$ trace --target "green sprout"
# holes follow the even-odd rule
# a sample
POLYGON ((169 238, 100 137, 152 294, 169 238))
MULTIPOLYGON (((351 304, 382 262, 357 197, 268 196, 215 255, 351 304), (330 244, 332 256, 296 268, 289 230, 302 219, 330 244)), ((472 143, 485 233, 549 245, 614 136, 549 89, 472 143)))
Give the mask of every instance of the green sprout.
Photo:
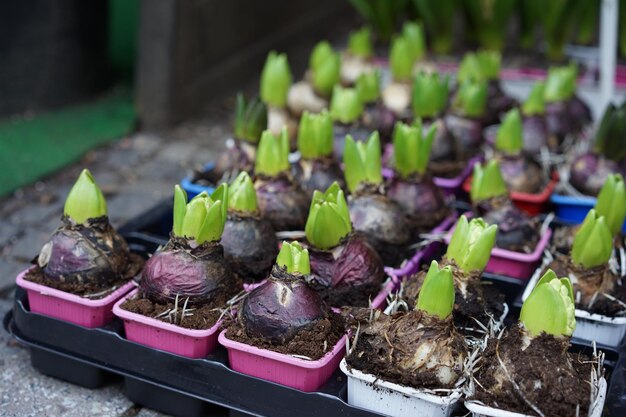
POLYGON ((292 74, 289 65, 286 54, 279 54, 275 51, 271 51, 268 56, 261 74, 260 87, 260 94, 261 98, 267 105, 279 108, 285 107, 287 99, 288 92, 293 80, 292 74))
POLYGON ((336 181, 323 193, 315 189, 312 200, 309 213, 305 227, 305 232, 308 242, 315 247, 319 249, 326 250, 335 247, 352 231, 352 227, 349 215, 349 211, 344 194, 336 181))
POLYGON ((480 51, 473 53, 466 53, 462 60, 457 73, 457 78, 460 83, 463 83, 468 81, 483 82, 499 79, 499 75, 501 67, 501 55, 499 52, 489 51, 480 51))
POLYGON ((234 132, 235 138, 244 140, 255 144, 259 141, 262 131, 267 128, 267 109, 263 102, 256 97, 246 103, 243 94, 239 93, 236 99, 235 121, 234 132))
POLYGON ((342 123, 347 124, 354 122, 359 119, 364 109, 364 106, 359 93, 355 88, 343 88, 338 85, 334 87, 330 107, 330 112, 333 119, 342 123))
POLYGON ((353 138, 349 135, 346 136, 344 152, 344 173, 347 186, 351 193, 354 193, 361 184, 369 184, 378 185, 382 184, 381 146, 378 132, 374 131, 370 136, 366 142, 355 142, 353 138))
POLYGON ((458 0, 439 0, 435 1, 429 0, 413 0, 413 4, 419 16, 423 19, 433 51, 439 55, 449 54, 452 50, 454 39, 454 33, 455 11, 458 6, 458 0))
POLYGON ((301 118, 298 130, 297 142, 299 151, 304 159, 312 159, 330 156, 333 151, 333 123, 328 111, 324 110, 320 114, 315 114, 305 111, 301 118))
POLYGON ((421 118, 433 118, 443 113, 447 103, 449 90, 449 77, 440 75, 436 73, 428 73, 421 71, 415 76, 412 92, 412 104, 414 115, 421 118))
POLYGON ((544 98, 545 92, 545 83, 542 81, 537 81, 533 86, 525 102, 521 105, 522 112, 525 116, 542 115, 545 113, 545 102, 544 98))
POLYGON ((447 266, 440 269, 437 262, 433 260, 430 266, 418 295, 415 307, 418 310, 424 311, 430 315, 436 316, 443 320, 449 317, 452 313, 454 307, 455 295, 455 290, 451 267, 447 266))
POLYGON ((607 107, 595 133, 595 151, 614 161, 621 162, 626 156, 626 147, 624 146, 624 137, 626 134, 626 100, 619 107, 612 103, 607 107))
POLYGON ((595 209, 591 209, 585 218, 581 226, 575 234, 571 252, 571 258, 573 262, 588 269, 605 264, 609 261, 613 248, 613 239, 611 233, 604 217, 598 215, 595 209))
POLYGON ((276 264, 284 269, 289 273, 295 275, 306 275, 310 274, 310 263, 308 250, 303 248, 297 241, 290 242, 283 241, 281 248, 276 260, 276 264))
POLYGON ((561 102, 569 99, 575 95, 577 78, 577 69, 576 64, 571 64, 567 66, 557 67, 553 67, 549 69, 547 78, 545 82, 544 99, 546 103, 561 102))
POLYGON ((522 306, 520 314, 520 321, 533 338, 544 333, 557 337, 573 335, 576 325, 574 299, 572 285, 568 278, 559 278, 550 268, 540 280, 522 306))
POLYGON ((257 153, 255 163, 255 170, 256 174, 260 174, 272 177, 284 172, 289 171, 290 165, 288 160, 289 148, 289 141, 286 127, 284 127, 280 135, 276 136, 267 130, 263 132, 257 149, 257 153))
POLYGON ((362 102, 366 104, 376 102, 380 96, 380 86, 381 74, 379 69, 374 69, 376 70, 361 73, 356 81, 355 88, 362 102))
POLYGON ((446 254, 447 260, 454 260, 458 267, 466 273, 484 270, 490 258, 493 247, 495 243, 497 229, 497 225, 489 225, 481 218, 476 218, 468 222, 467 218, 464 214, 457 222, 450 242, 446 254))
POLYGON ((333 88, 338 82, 340 78, 341 64, 341 58, 339 53, 335 52, 330 44, 326 41, 320 41, 314 48, 311 54, 309 62, 309 66, 312 76, 311 82, 316 91, 322 95, 329 96, 333 90, 333 88))
POLYGON ((484 167, 477 163, 474 165, 470 196, 474 203, 508 194, 508 190, 500 170, 500 166, 497 160, 490 160, 484 167))
POLYGON ((487 82, 482 82, 466 81, 461 84, 454 99, 453 106, 458 113, 466 117, 480 117, 485 114, 487 101, 487 82))
POLYGON ((107 208, 106 201, 101 190, 96 183, 92 175, 88 169, 83 169, 77 180, 71 189, 66 199, 64 207, 64 215, 69 217, 73 221, 78 224, 84 224, 90 219, 95 219, 107 215, 107 208))
POLYGON ((431 125, 425 136, 420 118, 412 125, 408 125, 401 122, 396 123, 393 134, 394 156, 395 169, 404 179, 415 173, 422 175, 426 172, 430 156, 432 145, 436 135, 437 127, 435 124, 431 125))
POLYGON ((365 26, 360 29, 356 31, 351 32, 348 39, 348 45, 347 49, 350 54, 354 56, 365 58, 370 58, 373 54, 373 50, 371 28, 365 26))
POLYGON ((402 35, 404 39, 408 42, 411 56, 414 62, 420 60, 424 58, 426 49, 424 35, 423 30, 421 25, 415 22, 406 22, 403 26, 402 35))
POLYGON ((498 129, 494 145, 497 150, 504 153, 512 155, 516 155, 520 153, 523 147, 523 137, 522 122, 519 110, 514 108, 507 113, 503 121, 498 129))
POLYGON ((252 181, 248 173, 244 171, 242 171, 231 184, 228 191, 228 208, 237 212, 248 213, 253 213, 257 212, 258 208, 256 191, 252 181))
POLYGON ((389 60, 389 64, 392 76, 395 81, 406 82, 410 81, 413 70, 413 66, 415 61, 413 57, 410 42, 404 36, 398 36, 392 42, 389 60))
POLYGON ((335 54, 335 52, 333 48, 328 41, 323 40, 317 43, 314 47, 310 55, 309 60, 309 70, 314 71, 320 67, 321 65, 335 54))
POLYGON ((224 182, 209 196, 206 191, 199 194, 188 202, 186 192, 177 184, 174 189, 173 222, 173 232, 175 236, 182 237, 187 239, 194 240, 199 244, 207 242, 215 242, 220 240, 227 217, 228 201, 228 185, 224 182))
POLYGON ((599 216, 603 216, 610 231, 614 236, 621 231, 626 215, 626 190, 623 178, 621 174, 609 174, 598 195, 596 203, 594 208, 599 216))

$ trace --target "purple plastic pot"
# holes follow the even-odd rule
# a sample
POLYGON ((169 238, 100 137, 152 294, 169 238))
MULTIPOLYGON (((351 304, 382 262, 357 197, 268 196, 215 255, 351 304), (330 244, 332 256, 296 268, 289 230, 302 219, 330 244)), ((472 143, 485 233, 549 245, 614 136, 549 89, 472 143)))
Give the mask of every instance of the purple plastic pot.
POLYGON ((219 334, 219 343, 228 349, 229 363, 232 370, 245 374, 284 385, 307 392, 315 391, 329 379, 338 367, 345 354, 346 336, 342 337, 332 349, 321 358, 314 361, 302 359, 245 344, 228 339, 225 330, 219 334))
POLYGON ((121 304, 137 295, 139 290, 135 290, 117 302, 113 308, 113 313, 123 320, 126 337, 130 341, 164 351, 191 358, 202 358, 212 352, 217 345, 218 332, 222 321, 218 321, 215 325, 208 329, 202 330, 188 329, 139 314, 122 309, 121 304))
POLYGON ((108 323, 113 317, 112 307, 123 296, 135 287, 134 281, 129 282, 102 299, 90 299, 35 283, 24 279, 28 269, 19 274, 16 279, 16 284, 25 289, 27 293, 30 311, 90 328, 100 327, 108 323))
MULTIPOLYGON (((548 228, 540 238, 533 252, 529 254, 502 249, 495 247, 492 250, 490 259, 485 269, 486 272, 492 273, 509 277, 525 282, 529 280, 540 263, 545 249, 549 242, 552 234, 552 230, 548 228)), ((449 245, 454 229, 453 228, 445 235, 445 242, 449 245)), ((464 215, 470 219, 473 215, 469 212, 464 215)))

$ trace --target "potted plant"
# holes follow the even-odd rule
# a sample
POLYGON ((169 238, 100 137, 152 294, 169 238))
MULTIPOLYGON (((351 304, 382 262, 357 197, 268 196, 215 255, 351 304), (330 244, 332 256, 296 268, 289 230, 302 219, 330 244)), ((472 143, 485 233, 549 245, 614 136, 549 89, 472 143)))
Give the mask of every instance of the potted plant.
POLYGON ((287 104, 292 114, 299 116, 306 110, 312 113, 318 113, 325 108, 328 108, 328 104, 333 91, 333 87, 340 81, 341 65, 341 55, 333 49, 331 45, 326 41, 322 41, 317 43, 311 53, 309 60, 309 68, 303 80, 293 84, 289 90, 287 98, 287 104))
POLYGON ((70 191, 65 202, 61 226, 52 235, 33 262, 35 264, 18 275, 15 283, 27 291, 31 311, 91 328, 102 326, 112 319, 112 305, 135 286, 132 280, 141 270, 143 261, 138 255, 131 253, 126 242, 109 223, 105 198, 90 172, 84 169, 70 191))
POLYGON ((465 381, 465 362, 468 356, 468 350, 463 336, 457 332, 452 317, 455 300, 455 289, 452 270, 449 266, 441 268, 433 260, 427 273, 413 309, 391 315, 377 311, 372 314, 364 314, 353 334, 353 338, 345 360, 341 364, 341 368, 348 378, 348 402, 353 405, 390 416, 418 415, 423 416, 449 416, 457 407, 461 394, 461 387, 465 381))
POLYGON ((220 241, 224 251, 224 257, 233 272, 245 283, 254 282, 266 278, 272 267, 278 252, 278 243, 272 224, 265 218, 261 217, 258 205, 256 191, 249 175, 245 172, 241 172, 228 188, 228 215, 220 241))
POLYGON ((491 160, 484 167, 479 164, 474 166, 470 196, 476 213, 481 216, 488 224, 499 224, 495 247, 490 261, 485 271, 496 273, 523 280, 528 280, 539 263, 551 236, 551 230, 542 228, 537 218, 532 218, 513 204, 500 170, 499 163, 495 160, 491 160))
MULTIPOLYGON (((482 274, 489 260, 495 242, 498 225, 488 225, 482 218, 477 218, 470 221, 463 215, 458 220, 441 264, 448 267, 452 272, 455 284, 455 303, 453 319, 456 327, 468 336, 474 336, 478 333, 482 335, 482 330, 475 325, 477 321, 487 329, 492 321, 497 325, 501 324, 506 312, 503 295, 495 288, 484 283, 481 279, 482 274)), ((400 295, 411 309, 418 295, 423 287, 426 274, 423 270, 405 279, 400 295)))
POLYGON ((272 225, 275 231, 300 230, 304 227, 309 200, 306 194, 292 176, 290 171, 291 167, 288 159, 289 151, 289 142, 287 129, 283 128, 282 133, 277 136, 268 131, 263 132, 260 142, 255 163, 255 179, 254 184, 261 217, 267 219, 272 225))
POLYGON ((324 384, 336 369, 344 353, 345 341, 343 319, 329 309, 318 293, 309 287, 305 279, 310 272, 308 252, 297 243, 283 242, 276 264, 267 280, 246 295, 242 302, 236 318, 219 336, 220 343, 228 349, 230 366, 233 370, 305 391, 314 391, 324 384))
POLYGON ((297 126, 297 115, 292 114, 287 105, 288 92, 292 85, 293 78, 286 53, 279 54, 272 50, 268 55, 262 71, 259 85, 260 89, 259 93, 262 101, 267 107, 267 129, 275 135, 279 135, 282 131, 283 127, 287 127, 289 138, 294 138, 297 126))
POLYGON ((173 230, 168 243, 157 251, 146 263, 140 278, 139 288, 117 302, 114 307, 114 313, 123 320, 126 339, 154 348, 193 358, 205 357, 217 344, 217 334, 223 313, 227 311, 229 302, 241 289, 241 282, 231 270, 223 255, 223 249, 219 242, 227 218, 228 196, 228 186, 223 183, 210 197, 205 191, 188 202, 185 191, 179 186, 175 186, 173 230))
POLYGON ((304 111, 299 126, 297 140, 300 159, 291 166, 294 177, 310 198, 315 190, 325 190, 336 181, 344 188, 343 173, 339 164, 333 154, 333 122, 328 111, 324 110, 318 114, 314 114, 304 111))
POLYGON ((539 281, 523 304, 518 324, 489 340, 481 359, 481 365, 475 368, 475 393, 464 404, 472 413, 487 416, 503 416, 520 417, 530 415, 559 416, 571 416, 586 415, 590 417, 599 417, 602 413, 607 386, 603 375, 602 360, 597 358, 587 360, 568 351, 572 334, 577 323, 574 313, 574 295, 568 278, 558 278, 552 270, 548 270, 539 281))
POLYGON ((346 182, 350 195, 348 203, 352 224, 355 230, 361 232, 380 255, 385 265, 394 266, 406 258, 408 246, 412 235, 402 209, 391 199, 386 195, 381 170, 381 151, 378 133, 374 132, 366 142, 355 142, 351 136, 346 137, 346 146, 344 156, 344 170, 346 182))
POLYGON ((313 197, 305 229, 310 258, 311 272, 306 278, 310 286, 319 292, 324 300, 333 307, 354 306, 367 307, 371 300, 372 306, 376 308, 381 306, 393 283, 383 287, 384 275, 383 263, 379 255, 363 235, 353 230, 347 204, 343 192, 337 183, 333 183, 325 192, 315 191, 313 197))

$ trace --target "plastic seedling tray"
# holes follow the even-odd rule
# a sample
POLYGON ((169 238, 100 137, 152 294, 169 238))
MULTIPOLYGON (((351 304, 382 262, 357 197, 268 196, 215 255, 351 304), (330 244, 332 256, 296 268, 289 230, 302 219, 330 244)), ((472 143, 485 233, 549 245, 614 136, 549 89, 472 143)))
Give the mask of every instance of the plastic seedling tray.
POLYGON ((367 374, 348 366, 345 359, 341 361, 340 368, 348 378, 348 400, 349 404, 393 417, 415 416, 426 417, 449 417, 458 408, 461 397, 461 392, 455 392, 445 396, 439 396, 417 389, 400 385, 382 380, 373 375, 367 374))
MULTIPOLYGON (((549 242, 552 235, 552 230, 548 228, 542 234, 534 250, 529 254, 502 249, 495 247, 492 250, 490 259, 486 267, 485 271, 491 273, 514 278, 524 281, 529 279, 541 261, 543 253, 549 242)), ((453 227, 445 237, 446 245, 450 243, 454 229, 453 227)), ((469 218, 473 216, 472 212, 464 214, 469 218)))
MULTIPOLYGON (((197 184, 192 181, 190 176, 185 176, 181 181, 180 185, 187 193, 188 199, 190 199, 201 193, 205 191, 210 194, 216 189, 212 186, 206 186, 197 184)), ((214 169, 215 165, 212 161, 204 165, 204 172, 208 172, 214 169)))
POLYGON ((109 322, 113 317, 112 307, 120 298, 135 287, 135 283, 131 280, 105 297, 98 299, 90 299, 35 283, 24 279, 28 269, 21 272, 16 279, 16 284, 27 291, 31 311, 90 328, 100 327, 109 322))
MULTIPOLYGON (((581 309, 575 309, 576 323, 576 327, 573 336, 583 340, 592 341, 614 348, 619 346, 626 334, 626 317, 610 317, 598 314, 593 314, 581 309)), ((538 267, 529 281, 522 295, 522 301, 525 301, 538 281, 542 271, 542 267, 538 267)))
MULTIPOLYGON (((594 206, 596 202, 596 198, 592 197, 582 197, 559 194, 553 194, 550 199, 550 200, 554 207, 554 212, 559 219, 565 223, 570 224, 578 224, 582 223, 587 214, 594 206)), ((626 221, 622 228, 622 233, 626 233, 626 221)))
POLYGON ((190 358, 201 358, 212 352, 217 345, 218 332, 221 324, 221 320, 214 324, 211 328, 204 330, 189 329, 139 314, 124 310, 121 306, 126 300, 134 298, 139 290, 135 290, 117 302, 113 308, 113 313, 123 320, 127 339, 150 347, 190 358))
POLYGON ((328 353, 318 360, 308 360, 259 348, 231 340, 226 337, 226 329, 219 334, 219 343, 228 350, 229 363, 232 369, 245 374, 274 382, 307 392, 315 391, 327 381, 336 370, 345 353, 346 335, 342 337, 328 353))

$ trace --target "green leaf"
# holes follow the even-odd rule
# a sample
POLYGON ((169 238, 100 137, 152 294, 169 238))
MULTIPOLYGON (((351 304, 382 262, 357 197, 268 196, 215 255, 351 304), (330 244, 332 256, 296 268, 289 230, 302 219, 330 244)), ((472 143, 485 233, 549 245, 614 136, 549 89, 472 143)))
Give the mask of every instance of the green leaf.
POLYGON ((363 111, 364 106, 360 96, 356 89, 350 88, 343 88, 337 85, 334 88, 330 107, 332 108, 330 112, 333 119, 342 123, 346 124, 354 122, 359 119, 363 111))
POLYGON ((605 217, 606 223, 613 236, 617 235, 621 231, 626 215, 626 191, 623 177, 619 174, 610 174, 605 181, 603 186, 598 195, 596 203, 594 208, 599 216, 605 217))
POLYGON ((206 211, 205 217, 196 239, 197 243, 201 244, 205 242, 212 242, 219 241, 222 235, 225 223, 225 220, 223 216, 223 208, 225 205, 222 201, 218 201, 211 203, 209 199, 204 200, 206 211))
POLYGON ((412 106, 415 117, 428 118, 433 118, 443 113, 447 104, 448 96, 448 88, 449 76, 441 76, 436 73, 428 73, 420 71, 415 78, 412 91, 412 106))
POLYGON ((312 71, 312 84, 317 92, 324 96, 329 96, 333 91, 333 87, 340 81, 341 63, 341 58, 338 53, 334 53, 328 57, 315 68, 312 71))
POLYGON ((497 230, 497 225, 487 225, 482 218, 478 218, 472 219, 469 223, 465 216, 461 216, 457 222, 455 229, 446 253, 446 258, 453 260, 461 270, 467 273, 477 270, 482 271, 486 266, 490 258, 495 241, 497 230))
POLYGON ((277 176, 278 174, 289 171, 290 165, 288 160, 289 146, 287 131, 284 127, 281 134, 277 137, 267 130, 263 132, 257 151, 255 166, 255 170, 256 174, 262 174, 271 177, 277 176))
POLYGON ((453 260, 459 265, 461 264, 465 253, 465 247, 469 239, 469 223, 466 215, 461 215, 454 227, 454 231, 446 252, 446 258, 453 260))
POLYGON ((269 105, 280 108, 285 107, 287 98, 288 91, 292 83, 293 79, 286 54, 279 54, 272 50, 268 56, 261 75, 260 86, 260 94, 262 101, 269 105))
POLYGON ((186 191, 179 185, 174 186, 174 194, 173 215, 174 219, 173 224, 173 231, 175 235, 179 236, 183 236, 182 231, 183 222, 186 214, 187 198, 186 191))
POLYGON ((323 193, 316 190, 313 196, 308 218, 305 227, 305 233, 310 244, 317 248, 326 250, 337 246, 352 230, 347 203, 344 195, 338 184, 335 182, 323 193))
POLYGON ((197 239, 206 218, 206 207, 204 199, 202 195, 197 196, 188 203, 186 212, 181 229, 182 231, 181 236, 190 239, 197 239))
POLYGON ((481 83, 499 79, 499 75, 501 67, 501 55, 499 52, 489 51, 481 51, 474 53, 466 53, 458 68, 457 78, 460 83, 465 83, 471 81, 481 83))
POLYGON ((487 95, 487 82, 481 82, 467 81, 461 84, 454 99, 454 107, 458 113, 466 117, 480 117, 484 115, 486 111, 487 95))
POLYGON ((333 131, 333 123, 329 113, 324 109, 320 114, 313 114, 306 111, 303 114, 300 121, 297 138, 298 148, 303 158, 308 159, 312 159, 331 156, 333 152, 333 142, 334 138, 333 131))
POLYGON ((317 43, 313 49, 310 56, 309 61, 309 69, 314 72, 315 71, 328 60, 332 58, 336 54, 329 42, 324 40, 317 43))
POLYGON ((93 219, 107 215, 107 210, 106 201, 101 191, 89 170, 84 169, 70 191, 66 199, 64 207, 64 214, 73 220, 75 223, 80 224, 86 223, 89 219, 93 219))
POLYGON ((296 275, 306 275, 310 274, 310 263, 308 250, 303 248, 297 241, 290 242, 283 241, 280 252, 277 257, 276 264, 286 269, 288 273, 296 275))
POLYGON ((457 9, 459 5, 458 0, 439 0, 435 1, 429 0, 413 0, 413 4, 418 16, 423 20, 433 51, 437 54, 449 54, 452 50, 454 35, 454 26, 457 9))
POLYGON ((526 116, 539 115, 543 115, 545 112, 545 103, 544 99, 545 91, 545 83, 541 81, 537 81, 533 86, 526 101, 522 104, 522 113, 526 116))
MULTIPOLYGON (((365 150, 365 160, 367 179, 368 182, 375 185, 382 184, 383 179, 382 175, 381 148, 378 130, 374 131, 370 135, 364 146, 365 150)), ((358 144, 362 146, 362 142, 358 144)))
POLYGON ((420 60, 424 58, 426 49, 424 35, 421 25, 415 22, 406 22, 403 26, 402 36, 407 42, 409 46, 409 50, 412 58, 414 62, 420 60))
POLYGON ((611 256, 613 248, 613 239, 610 231, 603 216, 598 216, 593 208, 588 214, 574 237, 571 255, 572 260, 577 264, 589 269, 607 263, 611 256))
POLYGON ((379 68, 372 71, 361 73, 357 79, 355 86, 360 98, 363 103, 372 103, 378 101, 380 94, 380 84, 381 74, 379 68))
POLYGON ((419 119, 411 126, 397 121, 393 134, 395 170, 404 178, 416 173, 425 174, 430 157, 430 153, 436 132, 436 125, 432 125, 424 137, 421 121, 419 119))
POLYGON ((228 201, 228 208, 237 212, 250 213, 254 213, 258 211, 257 195, 252 180, 247 172, 242 171, 232 183, 229 188, 228 201))
POLYGON ((495 148, 501 152, 512 155, 517 155, 522 151, 523 145, 523 141, 522 120, 518 109, 512 108, 506 115, 497 132, 495 143, 495 148))
POLYGON ((520 314, 520 320, 532 337, 538 336, 544 332, 554 336, 571 336, 576 326, 575 312, 575 308, 571 283, 567 278, 558 279, 552 270, 548 270, 531 293, 523 305, 520 314))
POLYGON ((358 30, 350 33, 348 40, 348 51, 351 55, 364 58, 370 58, 373 54, 373 49, 371 33, 371 28, 364 26, 358 30))
POLYGON ((409 81, 412 75, 413 67, 415 60, 412 53, 410 41, 401 36, 395 38, 392 42, 390 52, 389 64, 392 76, 395 81, 409 81))
POLYGON ((436 316, 443 320, 451 315, 454 307, 455 295, 455 291, 451 268, 448 266, 440 269, 436 261, 432 261, 417 298, 416 304, 415 308, 431 315, 436 316))
POLYGON ((254 144, 258 143, 261 134, 267 127, 267 111, 263 102, 256 97, 251 99, 247 104, 243 95, 239 93, 236 100, 235 125, 234 132, 235 138, 247 141, 254 144))
POLYGON ((508 190, 501 173, 499 164, 497 160, 490 160, 485 166, 481 166, 478 162, 474 166, 473 175, 472 179, 470 195, 473 203, 477 203, 481 201, 501 196, 508 195, 508 190))
POLYGON ((577 76, 577 68, 575 64, 569 64, 571 65, 560 67, 553 67, 549 69, 548 75, 546 81, 544 93, 544 99, 546 103, 559 102, 567 100, 575 95, 577 76))

